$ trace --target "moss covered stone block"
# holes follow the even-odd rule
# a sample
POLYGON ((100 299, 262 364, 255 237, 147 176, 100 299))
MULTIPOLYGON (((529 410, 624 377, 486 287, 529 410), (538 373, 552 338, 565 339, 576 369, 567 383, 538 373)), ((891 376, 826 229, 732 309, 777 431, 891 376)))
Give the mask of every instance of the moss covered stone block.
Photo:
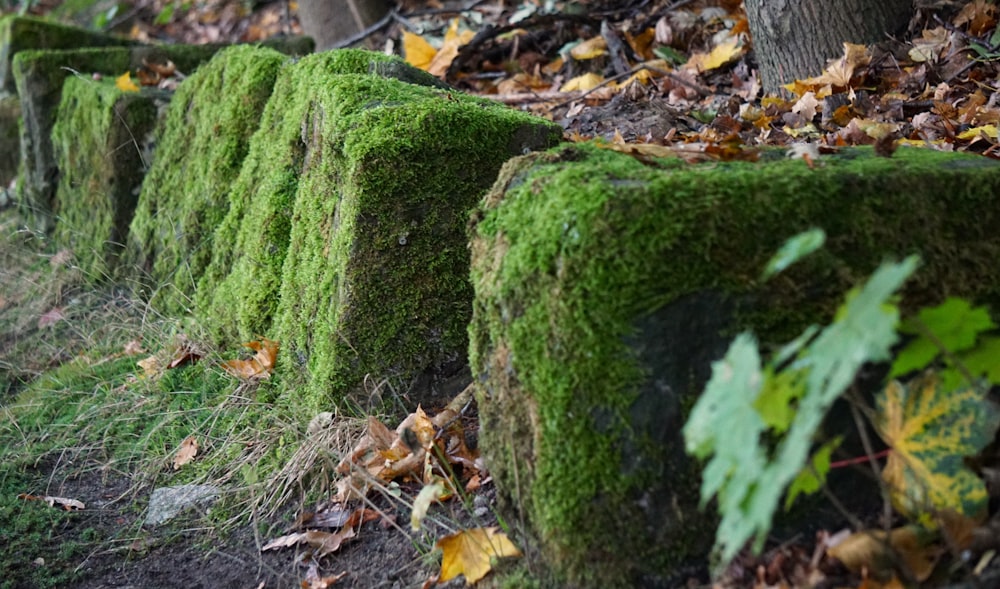
POLYGON ((259 125, 261 114, 270 95, 278 72, 289 58, 273 50, 248 46, 237 46, 222 51, 179 86, 167 111, 164 123, 158 131, 156 156, 143 187, 128 237, 127 263, 143 269, 157 293, 152 302, 161 310, 176 313, 188 309, 198 280, 211 258, 213 233, 228 211, 228 196, 249 150, 250 137, 259 125))
MULTIPOLYGON (((22 107, 21 156, 22 164, 18 187, 19 203, 22 215, 37 230, 51 231, 54 225, 51 212, 58 171, 54 158, 54 150, 50 136, 57 106, 61 99, 63 82, 70 75, 90 76, 97 74, 116 77, 128 71, 134 72, 145 63, 159 63, 172 62, 180 72, 189 75, 225 46, 219 45, 190 46, 174 45, 170 46, 142 46, 117 48, 82 49, 70 51, 21 51, 14 57, 13 66, 15 80, 22 107)), ((275 41, 274 46, 279 51, 297 52, 312 47, 312 40, 301 38, 275 41)))
POLYGON ((34 18, 11 15, 0 19, 0 94, 14 94, 16 90, 12 69, 13 58, 18 52, 26 50, 42 50, 46 49, 61 50, 77 49, 88 47, 126 46, 136 44, 133 41, 34 18))
POLYGON ((19 142, 20 102, 16 96, 0 97, 0 190, 5 189, 16 176, 19 162, 19 142))
POLYGON ((158 107, 166 102, 166 97, 159 91, 123 92, 116 87, 113 79, 101 81, 78 77, 66 80, 52 133, 60 173, 53 208, 56 221, 54 236, 61 247, 68 247, 75 253, 78 264, 94 279, 113 277, 117 269, 150 155, 151 133, 157 121, 158 107))
POLYGON ((870 149, 849 150, 820 159, 814 167, 779 155, 759 161, 688 166, 678 161, 660 161, 654 167, 619 153, 580 144, 511 161, 475 216, 471 246, 474 311, 470 329, 470 361, 478 391, 482 448, 499 489, 506 517, 526 522, 559 580, 581 587, 666 585, 673 567, 689 558, 704 556, 714 534, 712 512, 698 511, 698 467, 686 458, 680 434, 685 415, 709 376, 710 363, 723 355, 730 339, 742 328, 754 328, 765 344, 784 343, 809 323, 828 321, 847 289, 867 277, 884 258, 920 253, 924 266, 908 283, 903 302, 922 306, 952 294, 987 303, 1000 304, 1000 283, 993 268, 1000 251, 1000 164, 981 157, 903 148, 891 158, 875 157, 870 149), (758 281, 765 263, 787 237, 817 225, 828 233, 827 246, 764 285, 758 281))
POLYGON ((311 56, 282 71, 230 200, 230 210, 215 236, 214 257, 198 288, 197 314, 230 338, 266 335, 281 342, 280 368, 290 391, 303 384, 297 401, 315 406, 341 399, 366 377, 406 384, 423 371, 464 364, 467 322, 471 308, 465 228, 467 215, 508 157, 555 143, 562 133, 555 125, 461 93, 353 71, 370 72, 370 62, 394 64, 375 54, 330 52, 311 56))

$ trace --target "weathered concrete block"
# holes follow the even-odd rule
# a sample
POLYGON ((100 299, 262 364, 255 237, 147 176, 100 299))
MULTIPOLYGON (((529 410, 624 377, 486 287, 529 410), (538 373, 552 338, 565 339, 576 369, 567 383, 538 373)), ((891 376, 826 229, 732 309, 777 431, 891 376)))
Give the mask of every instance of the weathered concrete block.
POLYGON ((65 50, 89 47, 123 46, 136 45, 133 41, 34 18, 11 15, 0 19, 0 94, 14 94, 16 91, 12 69, 12 60, 18 52, 26 50, 65 50))
MULTIPOLYGON (((145 185, 130 235, 129 260, 147 271, 156 290, 151 303, 164 312, 184 313, 188 308, 197 284, 213 255, 213 235, 229 211, 229 196, 249 149, 251 136, 261 123, 261 116, 279 70, 285 61, 282 55, 269 50, 238 47, 222 52, 179 87, 162 134, 150 178, 145 185)), ((332 52, 316 75, 340 73, 372 73, 389 77, 403 77, 428 84, 438 83, 437 79, 390 56, 355 50, 332 52)), ((227 224, 222 237, 224 251, 229 252, 239 226, 227 224)), ((273 116, 283 117, 294 96, 285 95, 274 107, 273 116)), ((215 265, 214 276, 228 273, 230 262, 220 256, 215 265)), ((279 150, 257 153, 258 161, 249 165, 268 164, 279 150)), ((252 174, 246 181, 257 182, 263 178, 252 174)), ((215 291, 215 281, 209 281, 208 291, 215 291)))
POLYGON ((282 342, 280 363, 287 385, 308 383, 297 402, 320 406, 358 387, 366 376, 406 384, 423 371, 464 364, 467 322, 471 306, 465 228, 467 213, 492 181, 503 160, 527 150, 553 145, 562 133, 555 125, 464 94, 367 75, 341 74, 338 52, 313 55, 282 71, 231 197, 229 213, 215 236, 214 257, 198 288, 197 315, 242 338, 264 334, 282 342))
POLYGON ((228 195, 249 150, 250 137, 257 128, 265 105, 271 94, 277 73, 288 58, 273 50, 248 46, 237 46, 222 51, 178 87, 158 135, 156 155, 141 194, 128 237, 127 263, 145 270, 156 289, 152 302, 163 311, 184 312, 188 306, 198 280, 211 258, 213 234, 228 210, 228 195))
POLYGON ((506 518, 526 522, 561 583, 582 587, 667 586, 671 569, 687 558, 704 556, 714 534, 712 514, 698 511, 698 466, 686 458, 680 433, 687 411, 708 378, 710 362, 722 356, 730 339, 742 328, 753 327, 765 343, 784 343, 809 323, 828 320, 848 288, 868 275, 885 257, 921 253, 925 266, 907 285, 905 302, 921 306, 953 294, 989 303, 1000 303, 1000 284, 993 269, 1000 250, 1000 164, 977 156, 901 148, 891 160, 861 148, 822 158, 813 169, 800 160, 720 163, 693 166, 667 160, 652 168, 627 155, 580 145, 510 161, 476 215, 471 243, 475 309, 470 329, 470 364, 479 387, 480 444, 497 484, 506 518), (815 225, 827 230, 827 246, 765 285, 757 282, 764 264, 786 238, 815 225))
POLYGON ((66 80, 52 133, 57 166, 60 171, 53 209, 56 220, 54 236, 60 246, 72 249, 80 266, 94 279, 112 277, 117 269, 150 155, 151 133, 157 121, 158 103, 165 106, 169 93, 153 90, 124 93, 116 87, 113 79, 101 81, 78 77, 66 80))
MULTIPOLYGON (((225 46, 220 45, 192 46, 175 45, 154 47, 148 46, 60 51, 21 51, 14 57, 13 66, 16 85, 21 100, 23 120, 21 139, 22 172, 18 183, 19 203, 22 214, 35 229, 49 231, 53 228, 52 205, 58 174, 50 135, 64 80, 71 75, 90 76, 95 73, 107 76, 118 76, 127 71, 134 71, 145 63, 163 63, 169 60, 183 73, 189 74, 225 46)), ((311 40, 302 38, 274 41, 274 47, 280 51, 296 52, 313 46, 311 40)))

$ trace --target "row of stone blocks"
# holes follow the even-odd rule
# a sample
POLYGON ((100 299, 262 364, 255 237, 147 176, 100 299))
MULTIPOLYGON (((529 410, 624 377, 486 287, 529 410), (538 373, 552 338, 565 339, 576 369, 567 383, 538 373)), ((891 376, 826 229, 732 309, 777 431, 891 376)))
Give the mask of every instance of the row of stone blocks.
POLYGON ((508 159, 558 143, 559 127, 446 88, 396 59, 366 52, 340 51, 293 60, 269 49, 241 47, 223 51, 187 79, 169 101, 155 92, 124 93, 89 73, 119 74, 129 67, 124 60, 99 71, 94 52, 20 53, 12 60, 26 120, 20 206, 73 251, 94 276, 141 277, 155 306, 170 314, 192 314, 224 341, 265 335, 282 343, 279 370, 286 396, 313 411, 358 395, 368 377, 387 381, 422 402, 420 382, 438 386, 469 362, 478 391, 482 444, 508 520, 524 524, 560 584, 583 587, 672 586, 678 565, 706 554, 715 520, 697 507, 698 465, 685 458, 679 434, 685 415, 733 333, 752 326, 767 344, 781 343, 809 323, 827 319, 847 288, 870 273, 884 257, 921 253, 925 266, 907 288, 905 302, 924 305, 953 294, 996 305, 1000 292, 991 272, 1000 249, 1000 165, 980 157, 907 149, 882 159, 865 150, 848 150, 815 163, 766 156, 760 161, 689 166, 678 161, 647 162, 584 144, 508 159), (766 285, 757 280, 764 263, 786 237, 815 225, 828 233, 828 247, 766 285), (47 134, 55 164, 50 170, 33 161, 47 134), (32 86, 50 76, 44 98, 27 98, 32 86))

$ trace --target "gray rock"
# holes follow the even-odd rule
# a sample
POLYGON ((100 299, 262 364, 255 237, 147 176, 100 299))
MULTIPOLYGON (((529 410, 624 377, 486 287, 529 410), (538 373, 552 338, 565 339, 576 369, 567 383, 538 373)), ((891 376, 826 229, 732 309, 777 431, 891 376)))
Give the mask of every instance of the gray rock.
POLYGON ((150 498, 148 512, 144 525, 150 527, 158 526, 174 518, 189 508, 196 507, 200 509, 205 509, 215 502, 220 497, 220 489, 213 485, 181 485, 173 487, 163 487, 155 489, 150 498))

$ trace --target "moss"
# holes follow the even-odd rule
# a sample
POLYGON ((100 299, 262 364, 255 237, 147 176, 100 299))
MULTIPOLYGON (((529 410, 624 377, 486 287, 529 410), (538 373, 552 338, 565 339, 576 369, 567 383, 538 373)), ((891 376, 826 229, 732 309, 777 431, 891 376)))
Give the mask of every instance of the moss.
MULTIPOLYGON (((0 97, 0 190, 5 189, 16 176, 19 159, 19 128, 21 115, 20 102, 16 96, 0 97)), ((0 202, 0 208, 5 205, 0 202)), ((4 200, 0 196, 0 201, 4 200)))
POLYGON ((145 170, 146 137, 157 121, 157 108, 153 98, 143 93, 125 93, 117 89, 111 80, 101 82, 82 78, 67 79, 53 132, 53 143, 61 172, 53 209, 58 219, 55 237, 60 246, 72 249, 82 268, 92 278, 113 277, 128 230, 145 170))
POLYGON ((364 75, 336 74, 335 56, 318 55, 301 61, 278 82, 272 102, 281 109, 268 110, 232 197, 230 213, 217 234, 216 256, 198 291, 211 297, 198 311, 207 319, 236 325, 241 338, 268 333, 283 343, 281 367, 291 387, 308 381, 310 394, 295 393, 295 402, 317 407, 358 386, 367 374, 406 383, 424 368, 462 360, 471 291, 467 281, 468 260, 464 236, 465 216, 506 158, 529 147, 551 145, 558 137, 558 130, 544 122, 465 95, 364 75), (231 265, 231 272, 220 281, 218 270, 231 265))
POLYGON ((543 545, 547 559, 563 577, 580 586, 631 586, 669 573, 670 567, 702 550, 712 520, 690 516, 697 503, 695 467, 682 459, 677 406, 671 423, 641 425, 635 414, 647 374, 634 344, 639 324, 686 297, 715 291, 736 308, 734 330, 753 326, 767 343, 779 343, 807 324, 827 319, 847 288, 872 271, 886 257, 922 253, 925 267, 908 285, 905 300, 919 306, 952 294, 990 303, 999 303, 1000 286, 988 270, 998 254, 1000 167, 984 158, 901 149, 893 159, 873 157, 870 150, 850 150, 811 169, 800 161, 739 162, 687 167, 677 162, 664 162, 662 168, 647 167, 634 158, 587 146, 573 146, 510 163, 479 212, 472 245, 475 300, 470 352, 474 375, 484 384, 480 394, 483 448, 499 487, 518 504, 543 545), (763 264, 787 237, 817 224, 828 232, 828 246, 767 286, 756 282, 763 264), (674 432, 672 445, 652 444, 656 427, 674 432))
POLYGON ((283 71, 275 83, 274 96, 262 114, 258 136, 252 140, 246 162, 229 194, 226 213, 214 236, 214 250, 210 264, 199 279, 196 298, 197 313, 215 332, 219 339, 242 337, 247 338, 266 333, 276 308, 276 296, 280 281, 281 269, 289 237, 292 204, 306 160, 306 142, 311 139, 301 126, 313 115, 312 104, 322 85, 318 81, 337 74, 363 74, 379 63, 402 63, 398 58, 360 50, 338 50, 310 56, 283 71))
POLYGON ((223 50, 179 86, 171 102, 164 124, 158 132, 156 158, 145 182, 129 235, 128 262, 144 269, 158 290, 151 302, 162 311, 177 314, 184 311, 200 277, 211 258, 213 233, 228 211, 228 195, 249 149, 250 136, 255 131, 279 70, 288 58, 277 52, 245 45, 223 50))
POLYGON ((10 63, 19 51, 50 49, 54 50, 79 48, 133 45, 135 42, 129 40, 50 22, 36 18, 11 15, 0 19, 0 93, 15 93, 15 87, 10 63))

